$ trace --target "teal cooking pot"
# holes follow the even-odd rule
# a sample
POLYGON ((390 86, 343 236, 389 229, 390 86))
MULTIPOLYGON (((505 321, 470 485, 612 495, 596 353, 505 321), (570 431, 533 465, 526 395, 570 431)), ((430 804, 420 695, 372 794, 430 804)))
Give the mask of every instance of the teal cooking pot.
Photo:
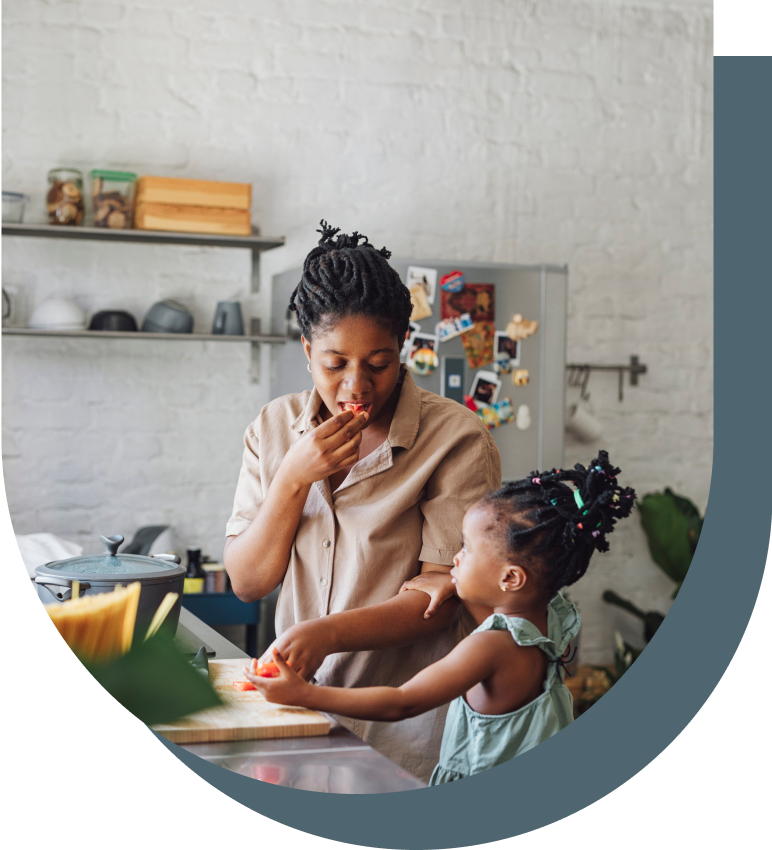
POLYGON ((145 556, 129 554, 119 554, 117 550, 124 541, 123 535, 109 537, 99 536, 107 549, 102 555, 84 556, 50 562, 35 569, 35 582, 39 598, 45 603, 62 603, 72 598, 73 581, 79 582, 79 596, 112 592, 118 584, 124 586, 139 581, 141 585, 134 635, 137 640, 144 639, 153 616, 168 592, 178 592, 178 598, 160 628, 172 638, 176 632, 181 608, 185 571, 177 555, 159 555, 145 556))

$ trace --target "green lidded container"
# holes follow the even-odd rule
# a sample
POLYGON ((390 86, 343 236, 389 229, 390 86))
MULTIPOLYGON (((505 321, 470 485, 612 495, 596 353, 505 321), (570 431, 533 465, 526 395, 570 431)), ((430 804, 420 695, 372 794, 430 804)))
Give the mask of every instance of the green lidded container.
POLYGON ((94 226, 115 229, 128 229, 133 227, 133 212, 135 189, 137 175, 131 172, 94 169, 90 173, 94 215, 94 226))

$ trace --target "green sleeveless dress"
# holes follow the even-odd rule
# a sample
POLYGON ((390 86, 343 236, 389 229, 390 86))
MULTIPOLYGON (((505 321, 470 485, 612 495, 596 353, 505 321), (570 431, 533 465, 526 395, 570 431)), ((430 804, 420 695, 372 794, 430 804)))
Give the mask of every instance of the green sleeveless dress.
MULTIPOLYGON (((430 779, 430 785, 443 784, 475 774, 507 761, 539 744, 567 726, 573 719, 573 701, 569 690, 563 683, 563 669, 556 663, 550 663, 544 685, 544 692, 531 702, 515 711, 501 715, 483 715, 471 709, 462 695, 451 703, 447 714, 439 760, 430 779)), ((581 623, 577 608, 558 593, 548 604, 548 629, 545 637, 531 621, 496 613, 485 620, 472 634, 489 630, 507 630, 520 646, 539 646, 552 662, 558 662, 570 642, 578 634, 581 623)))

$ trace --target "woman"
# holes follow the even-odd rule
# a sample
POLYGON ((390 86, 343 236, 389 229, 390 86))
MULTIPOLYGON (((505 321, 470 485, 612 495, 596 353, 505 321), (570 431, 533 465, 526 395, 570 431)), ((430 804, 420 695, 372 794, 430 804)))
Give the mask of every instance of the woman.
MULTIPOLYGON (((458 404, 416 387, 411 375, 400 363, 400 353, 408 332, 411 307, 409 292, 389 265, 387 249, 377 250, 357 232, 349 236, 322 223, 320 244, 307 257, 289 308, 296 312, 315 389, 278 398, 267 405, 245 433, 245 451, 232 514, 226 529, 225 563, 236 595, 245 600, 260 599, 282 584, 276 615, 277 648, 299 674, 330 686, 399 685, 449 652, 465 634, 456 600, 450 598, 435 610, 421 591, 399 592, 403 584, 423 572, 449 573, 460 544, 461 521, 467 508, 489 490, 500 487, 500 455, 490 435, 477 416, 458 404)), ((353 732, 416 775, 427 780, 437 760, 447 706, 396 725, 340 718, 353 732)))

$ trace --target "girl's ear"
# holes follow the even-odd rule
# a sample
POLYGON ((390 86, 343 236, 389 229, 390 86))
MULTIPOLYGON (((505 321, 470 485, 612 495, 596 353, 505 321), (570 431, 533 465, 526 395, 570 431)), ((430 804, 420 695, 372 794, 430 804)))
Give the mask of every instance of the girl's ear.
POLYGON ((522 590, 526 583, 527 579, 527 575, 524 569, 518 565, 508 565, 503 570, 499 584, 502 590, 509 592, 518 591, 522 590))
POLYGON ((301 336, 301 342, 305 353, 310 363, 311 349, 311 343, 303 336, 301 336))

